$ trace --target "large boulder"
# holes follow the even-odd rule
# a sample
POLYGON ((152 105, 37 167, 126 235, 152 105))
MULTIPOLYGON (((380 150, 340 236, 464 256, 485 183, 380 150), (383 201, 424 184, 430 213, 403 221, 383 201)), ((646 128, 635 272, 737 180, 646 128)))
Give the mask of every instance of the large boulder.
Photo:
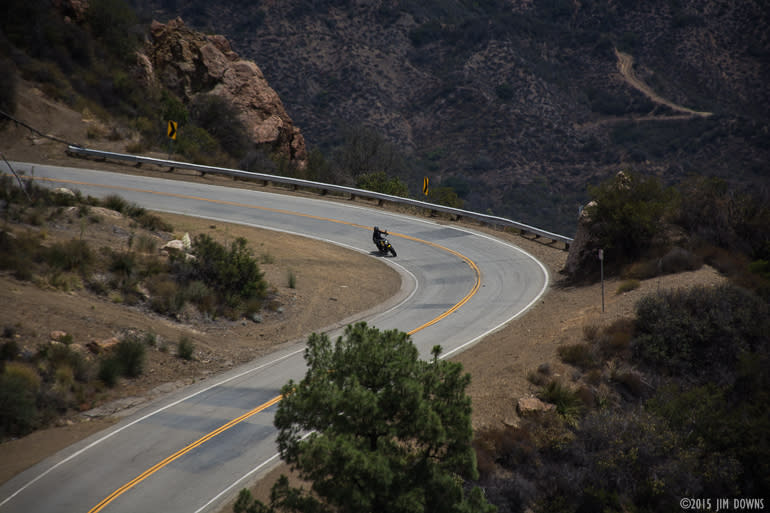
POLYGON ((521 397, 517 403, 517 411, 520 417, 528 417, 537 415, 543 413, 548 413, 556 410, 556 406, 554 404, 546 403, 535 397, 521 397))
POLYGON ((562 273, 567 275, 570 280, 583 280, 594 274, 598 275, 599 264, 597 251, 599 246, 595 234, 592 230, 593 222, 590 216, 591 207, 596 203, 592 201, 581 210, 578 220, 576 233, 572 242, 569 248, 569 252, 562 273))
POLYGON ((241 59, 224 36, 203 34, 186 27, 181 18, 177 18, 165 24, 155 21, 151 24, 150 37, 143 52, 137 56, 136 78, 149 87, 161 85, 172 91, 186 103, 201 94, 213 94, 225 98, 240 112, 239 116, 256 147, 265 148, 285 156, 292 162, 301 167, 306 164, 307 154, 304 138, 287 113, 277 93, 269 85, 259 67, 253 62, 241 59))

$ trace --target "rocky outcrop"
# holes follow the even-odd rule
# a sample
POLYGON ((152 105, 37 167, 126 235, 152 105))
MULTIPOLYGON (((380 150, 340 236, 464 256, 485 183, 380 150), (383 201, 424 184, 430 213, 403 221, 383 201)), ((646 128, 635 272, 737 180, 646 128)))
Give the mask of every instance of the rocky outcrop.
POLYGON ((186 103, 201 94, 213 94, 225 98, 240 112, 239 116, 255 146, 286 157, 292 162, 303 167, 307 156, 304 138, 287 113, 278 95, 268 84, 261 70, 254 62, 243 60, 232 49, 228 40, 220 35, 206 35, 187 28, 181 19, 177 18, 165 24, 153 22, 150 31, 150 37, 143 54, 137 55, 137 77, 148 87, 161 85, 172 91, 186 103))
POLYGON ((545 403, 536 397, 523 397, 518 400, 517 405, 517 412, 522 417, 527 417, 537 415, 541 413, 546 413, 557 410, 554 404, 545 403))
POLYGON ((571 280, 578 280, 582 279, 593 270, 598 269, 598 256, 597 251, 598 245, 595 235, 592 230, 593 225, 590 213, 596 203, 592 201, 582 208, 579 216, 575 236, 569 248, 569 252, 562 273, 566 274, 571 280))
POLYGON ((86 14, 88 10, 88 0, 53 0, 53 5, 62 15, 66 23, 70 23, 74 22, 78 23, 83 22, 86 18, 86 14))

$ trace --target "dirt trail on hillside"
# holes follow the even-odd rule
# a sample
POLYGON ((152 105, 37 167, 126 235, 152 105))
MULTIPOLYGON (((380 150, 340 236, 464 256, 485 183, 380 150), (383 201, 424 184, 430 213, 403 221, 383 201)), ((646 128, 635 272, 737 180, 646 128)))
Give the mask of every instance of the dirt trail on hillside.
POLYGON ((644 94, 651 100, 656 103, 664 105, 676 111, 696 116, 707 117, 713 114, 710 112, 696 111, 674 103, 661 97, 657 94, 645 83, 636 76, 633 69, 633 57, 616 49, 614 50, 618 60, 617 66, 620 73, 628 84, 644 94))

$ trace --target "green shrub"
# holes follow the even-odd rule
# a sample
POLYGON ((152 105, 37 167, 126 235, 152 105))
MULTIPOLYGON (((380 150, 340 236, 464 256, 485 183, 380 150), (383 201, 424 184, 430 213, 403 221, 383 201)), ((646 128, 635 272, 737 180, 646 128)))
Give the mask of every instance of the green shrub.
POLYGON ((213 292, 206 284, 198 280, 196 280, 189 283, 184 292, 184 297, 190 302, 196 306, 201 313, 210 314, 216 313, 216 298, 213 292))
POLYGON ((138 270, 137 259, 135 254, 131 252, 115 252, 107 248, 105 252, 107 255, 109 260, 108 265, 109 270, 119 276, 122 280, 126 280, 135 275, 138 270))
POLYGON ((132 216, 142 228, 152 231, 173 232, 173 226, 158 216, 147 212, 142 212, 133 216, 132 216))
POLYGON ((65 242, 53 244, 48 250, 47 258, 49 265, 55 269, 63 271, 77 271, 84 275, 88 270, 89 266, 93 263, 94 259, 93 255, 86 241, 78 239, 73 239, 65 242))
POLYGON ((690 289, 673 291, 645 297, 637 304, 636 311, 635 336, 632 342, 634 355, 644 363, 674 374, 687 374, 704 377, 715 371, 729 369, 734 366, 739 354, 756 350, 768 342, 770 331, 770 307, 750 292, 731 285, 724 285, 715 287, 694 287, 690 289))
POLYGON ((194 351, 194 343, 190 338, 186 336, 182 336, 179 341, 177 347, 177 353, 179 357, 183 359, 188 361, 193 359, 194 351))
POLYGON ((189 109, 191 120, 218 141, 219 145, 232 157, 239 158, 246 154, 251 145, 247 130, 240 119, 238 111, 230 101, 221 96, 212 94, 197 95, 191 103, 189 109))
POLYGON ((100 380, 106 385, 111 388, 115 386, 122 371, 122 365, 114 355, 105 357, 100 360, 100 365, 98 375, 100 380))
POLYGON ((204 129, 193 124, 189 124, 179 129, 176 148, 179 153, 196 163, 204 165, 215 165, 217 158, 222 156, 220 152, 220 147, 217 140, 213 137, 204 129))
POLYGON ((117 344, 115 348, 115 357, 120 366, 121 374, 127 377, 138 377, 143 373, 145 360, 146 347, 142 340, 132 337, 126 337, 117 344))
POLYGON ((19 436, 27 433, 35 427, 39 420, 39 413, 36 402, 41 383, 40 377, 33 368, 25 364, 13 362, 7 362, 0 378, 0 439, 9 436, 19 436))
POLYGON ((10 361, 14 360, 17 356, 19 352, 19 347, 18 343, 14 340, 9 340, 0 344, 0 361, 10 361))
POLYGON ((106 208, 122 213, 126 213, 128 211, 129 205, 128 201, 118 195, 113 194, 107 196, 101 201, 101 205, 106 208))
POLYGON ((511 100, 514 96, 515 90, 510 84, 506 83, 502 83, 495 87, 495 92, 498 98, 503 101, 507 101, 511 100))
POLYGON ((92 372, 88 360, 80 353, 73 349, 69 344, 62 342, 63 343, 50 344, 41 348, 38 353, 38 358, 46 362, 47 374, 49 378, 55 374, 57 368, 64 366, 68 366, 73 372, 76 379, 81 382, 87 382, 91 377, 92 372))
POLYGON ((215 292, 223 308, 237 309, 250 300, 264 298, 267 285, 256 260, 248 249, 246 239, 240 237, 231 244, 229 250, 205 234, 194 237, 192 251, 196 258, 190 261, 181 256, 174 257, 173 261, 179 280, 199 280, 215 292))
POLYGON ((762 251, 770 236, 770 206, 761 193, 751 195, 738 193, 732 190, 726 181, 719 178, 697 176, 682 185, 682 199, 676 220, 678 224, 705 244, 736 252, 740 252, 753 257, 761 256, 762 251))
POLYGON ((558 380, 552 380, 542 389, 538 395, 541 400, 555 405, 557 413, 563 417, 567 423, 573 426, 577 424, 584 410, 584 403, 575 391, 558 380))
POLYGON ((686 271, 693 271, 702 267, 703 261, 701 257, 694 253, 683 248, 675 247, 668 251, 661 259, 661 271, 665 274, 673 274, 686 271))
POLYGON ((367 190, 395 196, 408 197, 409 194, 407 185, 396 177, 390 177, 383 171, 378 172, 361 174, 357 178, 356 187, 367 190))
POLYGON ((676 197, 672 189, 664 189, 656 178, 638 176, 630 172, 623 172, 595 187, 589 187, 589 194, 596 203, 587 207, 593 226, 597 233, 597 246, 613 252, 617 257, 618 263, 629 261, 640 256, 651 244, 653 238, 657 232, 664 215, 673 207, 676 197))
POLYGON ((437 187, 435 188, 431 188, 429 192, 428 199, 431 202, 453 208, 462 208, 464 203, 463 201, 452 187, 437 187))

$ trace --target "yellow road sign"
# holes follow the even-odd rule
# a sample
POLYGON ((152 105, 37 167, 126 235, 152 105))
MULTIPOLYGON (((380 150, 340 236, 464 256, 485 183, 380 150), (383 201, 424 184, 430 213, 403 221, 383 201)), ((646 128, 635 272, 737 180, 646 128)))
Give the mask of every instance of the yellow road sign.
POLYGON ((428 177, 424 177, 423 184, 423 194, 427 196, 429 191, 429 181, 428 177))
POLYGON ((167 134, 170 139, 175 140, 176 140, 177 132, 177 122, 168 120, 168 123, 167 134))

